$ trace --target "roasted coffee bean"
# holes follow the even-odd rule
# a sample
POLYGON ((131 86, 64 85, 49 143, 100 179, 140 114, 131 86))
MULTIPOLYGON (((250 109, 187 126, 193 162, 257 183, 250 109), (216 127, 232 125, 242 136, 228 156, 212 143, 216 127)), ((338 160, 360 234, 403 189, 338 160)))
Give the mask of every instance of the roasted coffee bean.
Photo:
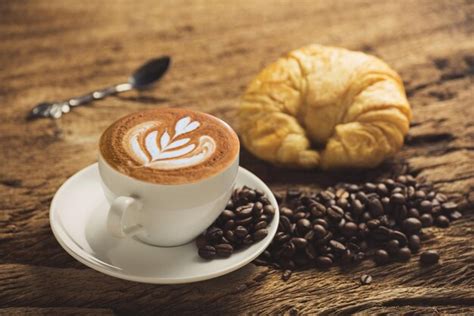
POLYGON ((225 244, 219 244, 214 246, 217 254, 217 256, 226 258, 231 256, 231 255, 233 252, 233 246, 229 244, 225 244))
POLYGON ((284 216, 280 216, 279 229, 279 231, 287 232, 291 232, 292 231, 291 226, 291 221, 287 218, 289 217, 284 216))
POLYGON ((353 222, 348 222, 344 224, 341 231, 343 235, 347 237, 351 237, 356 235, 358 230, 358 225, 353 222))
POLYGON ((381 226, 371 231, 371 236, 377 241, 383 242, 389 240, 391 231, 390 229, 384 226, 381 226))
POLYGON ((359 199, 355 199, 351 201, 352 210, 353 214, 357 216, 359 216, 363 212, 365 207, 364 206, 361 201, 357 200, 359 199))
POLYGON ((199 256, 205 259, 211 259, 215 257, 216 255, 216 248, 210 245, 206 245, 203 247, 198 249, 198 252, 199 256))
POLYGON ((296 229, 298 233, 300 236, 304 236, 311 228, 311 223, 308 219, 302 218, 304 219, 299 219, 296 224, 296 229))
POLYGON ((207 246, 207 240, 205 236, 206 235, 199 235, 196 239, 195 241, 197 248, 201 248, 205 246, 206 244, 207 246))
POLYGON ((419 218, 420 216, 420 215, 419 211, 415 208, 410 208, 407 213, 407 216, 410 217, 419 218))
POLYGON ((348 184, 346 187, 349 192, 354 193, 358 191, 359 191, 359 186, 355 184, 348 184))
POLYGON ((256 214, 261 215, 261 210, 263 210, 263 204, 259 201, 258 201, 253 204, 253 209, 252 209, 255 215, 256 214))
POLYGON ((287 191, 287 196, 286 194, 287 199, 296 199, 301 196, 302 192, 302 191, 296 188, 289 188, 287 191))
POLYGON ((325 215, 326 213, 326 207, 322 204, 318 202, 315 202, 311 204, 311 214, 316 217, 321 217, 325 215))
POLYGON ((220 216, 221 216, 222 219, 226 220, 233 219, 235 217, 235 213, 232 211, 227 209, 223 211, 220 216))
POLYGON ((389 254, 385 250, 381 249, 379 249, 375 251, 374 256, 374 261, 377 263, 375 264, 382 265, 388 263, 390 260, 389 254))
POLYGON ((266 228, 267 226, 268 225, 266 221, 260 221, 252 228, 256 231, 260 229, 266 228))
POLYGON ((270 205, 265 205, 263 209, 263 213, 268 216, 273 217, 275 213, 275 209, 272 205, 268 204, 270 205))
POLYGON ((400 245, 399 241, 395 239, 392 239, 387 242, 386 247, 387 252, 391 255, 394 256, 398 253, 400 249, 400 245))
POLYGON ((376 219, 372 219, 374 220, 370 220, 367 222, 367 226, 368 228, 373 230, 379 227, 381 223, 380 224, 380 220, 376 219))
POLYGON ((278 232, 275 237, 275 239, 278 243, 282 244, 290 240, 291 239, 291 235, 283 232, 278 232))
POLYGON ((223 230, 217 227, 212 227, 206 231, 206 238, 209 242, 216 243, 220 242, 221 239, 223 235, 223 230))
POLYGON ((309 241, 310 241, 311 239, 312 241, 315 236, 315 234, 313 230, 308 231, 305 235, 304 238, 309 241))
POLYGON ((422 224, 423 227, 428 227, 432 226, 434 221, 432 215, 427 213, 420 216, 420 220, 422 224))
POLYGON ((296 249, 294 244, 290 241, 286 243, 283 246, 281 255, 287 258, 291 258, 295 253, 296 249))
POLYGON ((340 207, 333 205, 327 209, 327 214, 329 217, 331 219, 336 222, 339 222, 342 218, 344 216, 344 212, 340 207))
POLYGON ((452 202, 446 202, 441 205, 442 209, 446 211, 452 211, 457 210, 458 206, 456 203, 452 202))
POLYGON ((407 189, 407 197, 410 199, 414 197, 415 195, 416 190, 413 186, 409 186, 407 189))
POLYGON ((408 247, 404 247, 399 249, 398 254, 397 256, 398 260, 403 261, 407 261, 409 260, 411 256, 411 252, 409 248, 408 247))
POLYGON ((314 236, 318 239, 320 239, 324 237, 327 233, 326 228, 321 225, 317 224, 315 226, 314 224, 312 229, 314 233, 314 236))
POLYGON ((307 217, 308 213, 302 212, 298 212, 293 216, 293 220, 296 221, 300 221, 298 220, 303 219, 307 217))
POLYGON ((327 201, 334 200, 335 196, 336 195, 328 190, 324 191, 321 191, 319 194, 319 195, 323 200, 327 202, 327 201))
POLYGON ((336 205, 342 208, 343 209, 347 209, 349 206, 349 204, 348 200, 344 198, 341 198, 337 200, 336 205))
POLYGON ((374 183, 368 182, 364 184, 364 190, 367 192, 374 192, 377 188, 377 187, 374 183))
POLYGON ((316 258, 317 254, 315 249, 313 245, 309 244, 307 244, 305 248, 305 252, 306 256, 311 260, 314 260, 316 258))
POLYGON ((415 193, 415 199, 419 199, 421 200, 426 198, 426 194, 425 192, 421 190, 417 190, 415 193))
POLYGON ((428 200, 424 200, 420 203, 419 207, 422 212, 431 212, 433 205, 432 207, 432 202, 428 200))
POLYGON ((461 213, 458 211, 452 211, 449 215, 449 216, 451 220, 456 220, 461 218, 462 217, 462 213, 461 213))
POLYGON ((364 275, 361 275, 360 279, 360 283, 363 285, 367 285, 371 283, 372 281, 372 276, 367 274, 362 274, 364 275))
POLYGON ((375 218, 376 218, 383 215, 384 213, 383 205, 379 199, 370 199, 368 205, 369 211, 372 217, 375 218))
POLYGON ((254 241, 258 241, 259 240, 255 240, 250 234, 247 234, 243 239, 242 243, 245 245, 249 245, 253 243, 254 241))
POLYGON ((235 236, 242 239, 248 234, 248 230, 245 227, 241 226, 237 226, 234 231, 235 236))
POLYGON ((445 228, 449 227, 450 223, 449 219, 445 216, 443 215, 439 215, 441 216, 436 217, 434 223, 435 221, 436 226, 443 228, 445 228))
POLYGON ((414 253, 418 251, 421 247, 421 241, 418 235, 411 235, 408 239, 408 246, 411 250, 414 253))
POLYGON ((346 247, 340 242, 335 240, 331 240, 330 239, 329 244, 334 251, 340 253, 341 253, 346 250, 346 247))
POLYGON ((307 243, 308 244, 306 239, 299 237, 295 237, 291 239, 291 241, 295 246, 297 249, 301 249, 306 247, 307 243))
POLYGON ((356 194, 356 198, 364 204, 368 203, 368 199, 366 194, 363 192, 357 192, 356 194))
POLYGON ((258 241, 259 241, 265 238, 268 234, 268 230, 266 228, 262 228, 254 232, 253 235, 253 240, 258 241))
POLYGON ((236 225, 235 226, 235 221, 231 219, 227 221, 224 225, 224 230, 229 230, 234 229, 236 225))
POLYGON ((378 185, 377 183, 376 191, 380 196, 384 196, 388 194, 389 192, 388 188, 387 187, 384 183, 379 183, 378 185))
POLYGON ((289 280, 292 274, 292 270, 286 269, 283 273, 281 279, 282 277, 282 280, 286 282, 287 281, 289 280))
POLYGON ((283 201, 283 195, 277 192, 272 192, 278 204, 281 204, 283 201))
POLYGON ((227 240, 231 242, 234 242, 235 240, 235 235, 233 231, 232 230, 229 230, 225 231, 224 235, 227 240))
POLYGON ((366 222, 372 219, 372 218, 369 212, 364 212, 361 217, 362 221, 365 221, 366 222))
POLYGON ((283 216, 284 216, 288 218, 289 219, 293 217, 293 210, 290 209, 286 207, 282 207, 280 211, 282 217, 283 216))
POLYGON ((236 220, 235 223, 236 225, 245 226, 249 225, 253 220, 252 217, 246 217, 248 218, 244 218, 236 220))
POLYGON ((422 226, 422 224, 419 219, 412 217, 405 219, 402 224, 402 229, 403 227, 404 231, 410 234, 413 234, 418 233, 422 226))
POLYGON ((404 184, 408 183, 407 182, 407 178, 406 175, 401 175, 397 177, 397 182, 404 184))
POLYGON ((246 218, 252 215, 253 209, 254 204, 252 203, 245 205, 237 208, 235 212, 237 217, 242 218, 246 218))
POLYGON ((408 240, 406 235, 403 233, 397 230, 392 230, 389 235, 389 239, 390 238, 398 240, 400 247, 403 247, 407 245, 408 244, 408 240))
POLYGON ((329 225, 327 221, 323 219, 317 219, 315 220, 314 220, 312 224, 315 225, 320 225, 324 227, 326 229, 328 229, 329 225))
POLYGON ((391 195, 390 200, 392 203, 397 204, 401 204, 405 203, 406 200, 404 195, 400 193, 395 193, 391 195))
POLYGON ((408 213, 407 207, 404 205, 396 205, 394 208, 393 212, 395 217, 400 220, 401 220, 407 217, 408 213))
POLYGON ((423 265, 432 265, 438 263, 439 259, 439 255, 437 251, 433 250, 428 250, 420 254, 420 263, 423 265))
POLYGON ((326 269, 332 266, 333 262, 333 260, 328 256, 318 256, 315 261, 316 265, 321 268, 324 269, 326 269))

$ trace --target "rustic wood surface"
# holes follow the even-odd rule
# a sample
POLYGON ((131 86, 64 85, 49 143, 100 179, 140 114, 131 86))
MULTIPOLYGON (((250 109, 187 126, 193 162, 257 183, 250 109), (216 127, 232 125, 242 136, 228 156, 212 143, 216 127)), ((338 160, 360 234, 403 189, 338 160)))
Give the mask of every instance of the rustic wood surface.
POLYGON ((474 183, 474 1, 468 1, 185 1, 0 1, 0 314, 148 314, 233 314, 245 312, 302 314, 311 313, 474 313, 473 189, 474 183), (333 183, 338 180, 368 178, 406 169, 461 202, 465 216, 447 229, 429 228, 430 239, 423 244, 442 253, 441 265, 421 269, 415 257, 407 264, 395 263, 379 268, 368 262, 345 272, 335 268, 327 272, 296 271, 287 283, 281 280, 281 272, 251 264, 229 275, 212 280, 188 285, 164 286, 140 284, 112 278, 85 267, 67 254, 55 240, 49 227, 48 212, 51 199, 60 185, 75 172, 96 161, 98 136, 113 120, 132 111, 161 106, 185 107, 207 111, 232 123, 239 96, 249 81, 261 68, 284 52, 313 42, 350 48, 375 54, 390 63, 403 77, 415 117, 405 147, 397 157, 376 170, 351 174, 288 171, 271 167, 242 151, 242 165, 254 172, 277 191, 290 186, 315 187, 333 183), (172 69, 156 89, 145 93, 130 93, 75 110, 59 121, 43 120, 27 122, 23 119, 31 106, 40 101, 65 98, 121 80, 147 58, 168 53, 173 59, 172 69), (358 277, 367 271, 375 278, 371 285, 359 286, 358 277))

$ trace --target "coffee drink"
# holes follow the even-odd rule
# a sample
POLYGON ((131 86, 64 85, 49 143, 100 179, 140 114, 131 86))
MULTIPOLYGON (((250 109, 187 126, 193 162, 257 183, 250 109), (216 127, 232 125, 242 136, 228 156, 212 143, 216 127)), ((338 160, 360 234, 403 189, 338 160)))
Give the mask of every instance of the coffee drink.
POLYGON ((139 180, 160 184, 182 184, 195 182, 216 175, 230 165, 235 159, 239 152, 239 141, 235 132, 224 122, 208 114, 182 109, 162 108, 130 114, 113 123, 103 134, 100 140, 100 154, 111 167, 124 174, 139 180))

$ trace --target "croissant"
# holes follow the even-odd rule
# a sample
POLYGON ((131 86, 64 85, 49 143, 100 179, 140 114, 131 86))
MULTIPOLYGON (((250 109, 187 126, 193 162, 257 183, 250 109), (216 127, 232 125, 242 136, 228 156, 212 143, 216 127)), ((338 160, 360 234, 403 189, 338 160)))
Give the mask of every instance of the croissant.
POLYGON ((238 119, 238 130, 243 144, 251 153, 264 160, 283 166, 305 168, 319 167, 325 169, 356 167, 365 168, 374 167, 399 150, 408 131, 412 114, 400 76, 384 62, 373 56, 340 48, 317 45, 312 45, 293 51, 263 69, 249 85, 240 101, 238 119), (319 146, 320 150, 314 149, 319 146))

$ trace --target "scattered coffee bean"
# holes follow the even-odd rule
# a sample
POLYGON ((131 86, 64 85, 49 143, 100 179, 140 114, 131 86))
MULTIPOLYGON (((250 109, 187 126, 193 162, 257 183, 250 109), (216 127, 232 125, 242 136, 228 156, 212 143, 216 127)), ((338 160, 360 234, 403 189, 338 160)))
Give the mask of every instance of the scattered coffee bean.
POLYGON ((432 226, 434 221, 432 215, 427 213, 422 215, 421 214, 420 220, 422 224, 423 227, 428 227, 432 226))
POLYGON ((231 256, 230 255, 233 253, 233 246, 229 244, 225 243, 223 244, 219 244, 215 246, 215 251, 216 249, 217 256, 226 258, 231 256))
POLYGON ((201 257, 205 259, 211 259, 215 257, 216 255, 216 248, 210 245, 206 245, 201 248, 198 249, 198 252, 201 257))
POLYGON ((405 219, 402 224, 402 229, 403 227, 404 231, 410 234, 413 234, 419 232, 419 231, 422 227, 422 223, 418 219, 413 217, 408 217, 410 218, 405 219))
POLYGON ((436 217, 435 222, 436 226, 443 228, 445 228, 449 227, 450 223, 449 219, 445 216, 443 215, 439 215, 441 216, 436 217))
POLYGON ((286 282, 287 281, 289 280, 292 274, 292 270, 287 269, 287 270, 284 271, 282 275, 282 280, 286 282))
POLYGON ((376 250, 374 256, 374 262, 375 260, 376 264, 381 265, 388 263, 390 260, 389 253, 388 255, 387 251, 381 249, 377 249, 379 250, 376 250))
POLYGON ((360 279, 360 283, 363 285, 367 285, 371 283, 372 281, 372 276, 367 274, 362 274, 364 275, 361 275, 360 279))
POLYGON ((421 241, 418 235, 411 235, 408 239, 408 245, 412 252, 417 252, 421 247, 421 241))
POLYGON ((408 261, 411 257, 411 251, 408 247, 404 247, 400 249, 399 248, 398 255, 398 260, 403 261, 408 261))
POLYGON ((420 254, 420 263, 423 265, 432 265, 438 263, 439 259, 439 255, 437 251, 433 250, 428 250, 420 254))
MULTIPOLYGON (((413 253, 418 252, 421 247, 420 236, 424 236, 423 229, 434 224, 440 227, 448 227, 451 221, 462 217, 457 204, 448 200, 447 196, 435 191, 431 185, 419 183, 410 175, 403 175, 396 178, 358 184, 340 184, 322 191, 304 192, 297 188, 289 188, 286 195, 273 193, 280 206, 280 222, 277 233, 269 247, 255 262, 259 264, 265 264, 290 271, 296 268, 313 266, 323 269, 336 265, 357 264, 368 257, 380 265, 396 260, 403 262, 408 261, 413 253)), ((206 258, 223 257, 229 255, 229 244, 233 253, 245 246, 263 239, 268 235, 267 227, 275 214, 275 210, 264 193, 244 187, 234 191, 226 209, 210 228, 196 241, 201 256, 206 258)), ((423 258, 435 255, 422 253, 423 258)))
POLYGON ((268 234, 268 230, 264 228, 257 230, 253 235, 253 240, 255 241, 259 241, 265 238, 268 234))

